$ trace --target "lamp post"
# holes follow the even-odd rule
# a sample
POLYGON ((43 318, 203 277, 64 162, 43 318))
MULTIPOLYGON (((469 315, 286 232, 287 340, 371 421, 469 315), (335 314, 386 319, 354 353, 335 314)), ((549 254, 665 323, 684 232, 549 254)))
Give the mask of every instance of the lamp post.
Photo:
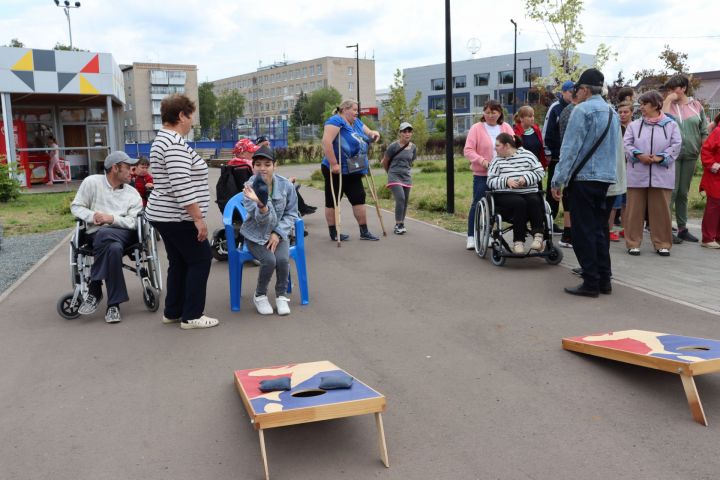
POLYGON ((359 72, 359 44, 357 43, 355 44, 346 46, 346 48, 355 48, 356 52, 356 87, 357 95, 358 111, 358 115, 361 107, 360 99, 360 95, 359 72))
POLYGON ((530 102, 530 96, 532 88, 532 58, 519 58, 518 61, 528 61, 529 63, 529 68, 528 81, 529 83, 528 94, 526 98, 528 104, 532 103, 530 102))
POLYGON ((62 7, 67 18, 69 31, 70 45, 71 51, 73 47, 72 32, 71 28, 70 11, 71 8, 79 8, 82 4, 78 1, 74 2, 74 5, 71 5, 71 2, 67 0, 64 0, 63 5, 61 5, 59 0, 54 0, 57 7, 62 7))
POLYGON ((513 75, 513 115, 516 111, 516 96, 517 74, 517 23, 513 19, 509 19, 514 26, 514 46, 513 75))
POLYGON ((454 205, 454 164, 453 135, 454 131, 453 110, 453 91, 451 41, 450 4, 450 0, 445 0, 445 30, 446 86, 445 106, 446 118, 446 177, 447 213, 453 214, 455 210, 454 205))

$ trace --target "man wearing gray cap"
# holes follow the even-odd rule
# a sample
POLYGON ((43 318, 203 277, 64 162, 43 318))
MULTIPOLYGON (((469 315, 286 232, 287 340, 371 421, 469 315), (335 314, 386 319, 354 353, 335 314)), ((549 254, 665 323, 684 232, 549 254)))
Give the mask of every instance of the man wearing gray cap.
POLYGON ((137 216, 142 209, 142 200, 138 192, 128 184, 130 180, 130 166, 136 164, 139 160, 130 158, 125 152, 117 151, 108 155, 104 162, 105 174, 92 175, 84 179, 71 205, 71 211, 74 216, 86 222, 88 238, 92 244, 94 260, 92 267, 88 294, 79 308, 79 313, 85 315, 94 314, 102 297, 102 281, 105 280, 108 297, 105 319, 107 323, 117 323, 121 320, 119 304, 129 299, 123 273, 122 261, 124 248, 137 241, 136 229, 137 216))

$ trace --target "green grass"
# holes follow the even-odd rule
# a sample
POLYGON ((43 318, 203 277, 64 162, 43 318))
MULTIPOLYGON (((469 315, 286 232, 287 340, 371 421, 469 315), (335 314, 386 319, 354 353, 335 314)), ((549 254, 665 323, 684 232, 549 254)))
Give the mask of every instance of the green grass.
POLYGON ((76 192, 62 192, 59 193, 23 194, 17 199, 7 203, 0 203, 0 221, 4 226, 4 236, 10 236, 34 233, 41 233, 69 228, 74 225, 74 218, 70 212, 70 204, 76 192))
MULTIPOLYGON (((472 198, 472 174, 465 159, 455 159, 455 214, 447 214, 445 160, 425 160, 415 163, 413 177, 413 187, 410 195, 407 216, 420 220, 457 232, 466 232, 469 209, 472 198)), ((394 211, 394 200, 389 190, 385 186, 388 177, 381 168, 372 168, 381 208, 394 211)), ((690 217, 702 218, 706 198, 698 192, 700 177, 696 175, 692 181, 688 199, 690 217)), ((301 182, 323 191, 325 185, 319 168, 309 180, 301 182)), ((367 200, 368 204, 373 203, 366 182, 367 200)))

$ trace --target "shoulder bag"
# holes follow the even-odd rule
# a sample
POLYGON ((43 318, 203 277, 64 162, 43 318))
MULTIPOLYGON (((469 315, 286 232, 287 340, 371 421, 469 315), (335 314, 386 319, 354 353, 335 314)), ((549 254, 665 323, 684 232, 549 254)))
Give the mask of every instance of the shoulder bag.
POLYGON ((610 127, 612 118, 612 110, 608 105, 608 122, 602 134, 578 165, 570 177, 567 184, 568 188, 574 180, 578 173, 583 168, 590 158, 595 152, 606 136, 610 127))

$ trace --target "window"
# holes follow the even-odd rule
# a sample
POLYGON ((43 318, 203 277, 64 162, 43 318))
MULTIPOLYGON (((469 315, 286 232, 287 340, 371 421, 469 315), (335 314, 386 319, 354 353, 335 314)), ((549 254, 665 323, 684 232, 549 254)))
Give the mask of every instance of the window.
POLYGON ((474 77, 474 85, 477 86, 486 86, 489 84, 489 80, 490 74, 488 73, 484 73, 480 74, 475 74, 474 77))
POLYGON ((466 76, 464 75, 462 76, 453 77, 454 88, 466 88, 467 84, 466 83, 466 76))
POLYGON ((151 70, 150 74, 151 76, 151 84, 168 85, 168 72, 161 70, 151 70))
POLYGON ((310 76, 314 76, 315 74, 315 69, 314 65, 311 65, 309 68, 309 74, 310 76))
POLYGON ((318 64, 316 67, 317 76, 318 75, 322 75, 322 64, 318 64))
POLYGON ((302 69, 302 77, 305 78, 307 77, 307 69, 308 68, 304 67, 302 69))
POLYGON ((532 68, 532 71, 528 68, 523 69, 523 81, 528 83, 532 80, 533 81, 537 78, 542 76, 542 68, 540 67, 534 67, 536 68, 532 68))
POLYGON ((349 92, 353 92, 355 90, 354 83, 355 82, 348 82, 348 90, 349 92))
POLYGON ((186 80, 186 71, 168 71, 168 79, 170 85, 184 85, 186 80))
POLYGON ((463 95, 464 96, 454 96, 453 99, 453 108, 456 110, 461 110, 466 109, 468 108, 467 101, 467 97, 463 95))
POLYGON ((438 79, 431 79, 431 90, 437 91, 444 90, 444 81, 443 77, 438 79))
POLYGON ((429 110, 436 110, 445 111, 445 100, 444 96, 432 96, 428 98, 428 104, 429 110))
POLYGON ((348 76, 352 76, 354 72, 354 70, 352 66, 348 66, 350 67, 347 67, 347 74, 348 76))
POLYGON ((487 101, 491 98, 490 97, 487 93, 483 95, 474 95, 474 107, 480 108, 482 109, 487 101))
POLYGON ((498 83, 501 84, 512 84, 514 79, 512 70, 507 70, 509 71, 504 71, 498 72, 498 83))
POLYGON ((508 92, 506 93, 502 93, 500 96, 500 103, 504 105, 511 105, 513 102, 513 94, 512 92, 508 92))

